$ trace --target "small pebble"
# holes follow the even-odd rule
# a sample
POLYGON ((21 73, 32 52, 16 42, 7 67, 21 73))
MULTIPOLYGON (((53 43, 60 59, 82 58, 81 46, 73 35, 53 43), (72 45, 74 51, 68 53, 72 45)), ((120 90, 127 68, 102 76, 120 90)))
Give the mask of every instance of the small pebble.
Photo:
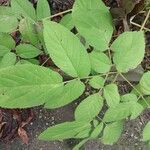
POLYGON ((46 126, 50 125, 48 124, 50 123, 46 123, 46 126))

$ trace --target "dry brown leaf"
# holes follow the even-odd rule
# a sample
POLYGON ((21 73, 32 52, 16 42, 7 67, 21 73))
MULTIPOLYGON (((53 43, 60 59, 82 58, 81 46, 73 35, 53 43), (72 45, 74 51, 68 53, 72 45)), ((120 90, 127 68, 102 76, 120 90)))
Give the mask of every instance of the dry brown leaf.
POLYGON ((19 127, 18 130, 18 134, 21 139, 22 140, 24 144, 28 144, 29 140, 27 133, 22 127, 19 127))

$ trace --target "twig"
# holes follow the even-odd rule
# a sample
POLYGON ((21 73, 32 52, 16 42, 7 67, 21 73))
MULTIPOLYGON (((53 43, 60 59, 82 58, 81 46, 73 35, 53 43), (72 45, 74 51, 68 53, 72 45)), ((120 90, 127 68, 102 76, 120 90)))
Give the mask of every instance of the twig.
POLYGON ((69 10, 66 10, 62 12, 60 12, 56 14, 50 16, 43 19, 41 20, 45 20, 53 18, 61 15, 72 11, 72 9, 67 9, 69 10))
POLYGON ((46 65, 44 64, 51 58, 48 58, 40 65, 42 66, 46 65))
MULTIPOLYGON (((141 25, 136 23, 132 21, 130 21, 131 24, 141 28, 142 26, 141 25)), ((150 32, 150 29, 149 29, 145 27, 143 29, 150 32)))
POLYGON ((140 30, 141 32, 143 30, 149 17, 150 15, 150 10, 149 10, 143 23, 140 30))

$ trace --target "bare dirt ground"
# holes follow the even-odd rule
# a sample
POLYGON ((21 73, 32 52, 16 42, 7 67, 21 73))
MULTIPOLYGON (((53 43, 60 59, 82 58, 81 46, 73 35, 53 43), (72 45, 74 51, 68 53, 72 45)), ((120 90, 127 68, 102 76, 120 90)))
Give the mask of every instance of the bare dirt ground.
MULTIPOLYGON (((73 146, 78 142, 74 140, 69 140, 62 142, 57 141, 53 142, 49 142, 39 141, 37 137, 43 130, 52 125, 54 125, 65 121, 69 121, 73 120, 73 113, 76 106, 76 104, 74 103, 59 109, 51 110, 47 110, 40 108, 35 108, 34 111, 35 116, 31 123, 27 126, 27 131, 29 138, 29 144, 27 145, 22 143, 22 142, 19 138, 15 138, 15 139, 5 144, 1 142, 0 145, 0 150, 52 150, 71 150, 73 146)), ((140 140, 141 133, 143 126, 147 119, 145 115, 141 115, 141 117, 135 120, 126 123, 122 137, 118 142, 118 143, 112 146, 107 146, 102 144, 99 140, 95 140, 87 142, 85 145, 85 150, 147 150, 146 145, 142 142, 140 140)))

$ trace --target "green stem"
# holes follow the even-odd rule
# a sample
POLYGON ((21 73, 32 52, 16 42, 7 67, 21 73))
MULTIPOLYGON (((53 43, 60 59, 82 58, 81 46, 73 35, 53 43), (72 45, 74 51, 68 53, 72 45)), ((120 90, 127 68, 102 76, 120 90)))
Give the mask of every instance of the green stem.
POLYGON ((78 77, 71 80, 65 81, 62 83, 68 83, 74 80, 78 80, 89 79, 93 77, 102 76, 106 76, 110 74, 116 74, 118 72, 109 72, 105 74, 101 74, 90 76, 85 77, 81 78, 78 77))

